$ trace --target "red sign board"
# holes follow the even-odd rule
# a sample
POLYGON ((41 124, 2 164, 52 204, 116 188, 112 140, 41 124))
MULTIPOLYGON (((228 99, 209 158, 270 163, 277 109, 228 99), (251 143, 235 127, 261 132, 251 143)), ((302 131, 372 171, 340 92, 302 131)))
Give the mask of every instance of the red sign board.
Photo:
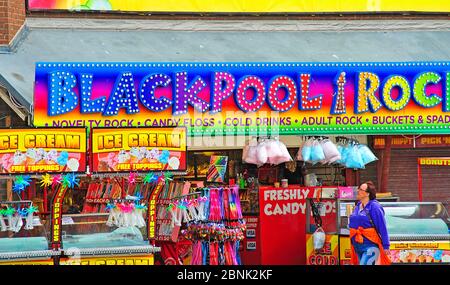
POLYGON ((321 187, 310 187, 290 186, 286 188, 260 187, 260 216, 261 250, 261 263, 264 265, 306 265, 306 198, 311 198, 319 196, 321 187))
POLYGON ((260 218, 256 215, 245 215, 244 218, 246 226, 246 230, 244 234, 244 239, 240 243, 240 251, 242 263, 245 265, 261 265, 261 249, 260 218))

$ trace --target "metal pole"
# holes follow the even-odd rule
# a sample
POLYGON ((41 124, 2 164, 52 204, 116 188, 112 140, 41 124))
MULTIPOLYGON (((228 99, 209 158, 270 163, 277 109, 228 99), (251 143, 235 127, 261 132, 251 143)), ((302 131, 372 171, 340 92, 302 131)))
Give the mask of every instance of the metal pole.
POLYGON ((420 158, 417 159, 418 166, 417 164, 418 181, 418 187, 419 201, 421 202, 423 201, 422 188, 422 178, 421 169, 420 158))

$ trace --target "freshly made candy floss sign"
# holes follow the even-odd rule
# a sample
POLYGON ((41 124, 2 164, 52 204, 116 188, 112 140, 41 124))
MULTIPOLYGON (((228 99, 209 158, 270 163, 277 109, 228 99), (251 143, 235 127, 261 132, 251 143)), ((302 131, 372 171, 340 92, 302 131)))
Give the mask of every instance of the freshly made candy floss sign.
POLYGON ((47 63, 41 62, 36 65, 34 97, 34 124, 38 126, 59 127, 81 126, 94 127, 152 127, 185 126, 189 136, 216 135, 295 134, 339 134, 450 133, 450 62, 322 63, 105 63, 47 63))

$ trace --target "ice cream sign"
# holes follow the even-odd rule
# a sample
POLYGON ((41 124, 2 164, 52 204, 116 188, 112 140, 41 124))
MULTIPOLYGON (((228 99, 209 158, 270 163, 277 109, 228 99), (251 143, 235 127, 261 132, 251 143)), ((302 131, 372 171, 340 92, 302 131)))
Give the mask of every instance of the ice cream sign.
POLYGON ((186 128, 182 127, 174 128, 142 128, 92 128, 91 148, 92 154, 92 172, 119 172, 142 171, 181 170, 186 170, 186 128))
POLYGON ((34 103, 34 122, 35 126, 69 127, 73 126, 104 127, 171 127, 186 126, 189 135, 214 135, 259 134, 266 132, 276 132, 280 134, 328 134, 445 133, 450 133, 450 62, 407 62, 369 63, 37 63, 36 68, 34 103))
POLYGON ((0 164, 1 174, 34 173, 84 172, 86 163, 86 128, 65 128, 64 130, 53 128, 28 128, 26 129, 0 129, 0 164))

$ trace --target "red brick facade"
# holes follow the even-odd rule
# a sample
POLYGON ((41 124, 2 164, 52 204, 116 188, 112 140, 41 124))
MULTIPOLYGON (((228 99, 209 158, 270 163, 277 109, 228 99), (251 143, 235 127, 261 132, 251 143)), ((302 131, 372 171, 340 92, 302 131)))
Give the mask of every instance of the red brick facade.
POLYGON ((25 1, 17 0, 0 0, 0 45, 5 45, 10 44, 11 41, 22 26, 24 24, 26 11, 25 8, 25 1))

